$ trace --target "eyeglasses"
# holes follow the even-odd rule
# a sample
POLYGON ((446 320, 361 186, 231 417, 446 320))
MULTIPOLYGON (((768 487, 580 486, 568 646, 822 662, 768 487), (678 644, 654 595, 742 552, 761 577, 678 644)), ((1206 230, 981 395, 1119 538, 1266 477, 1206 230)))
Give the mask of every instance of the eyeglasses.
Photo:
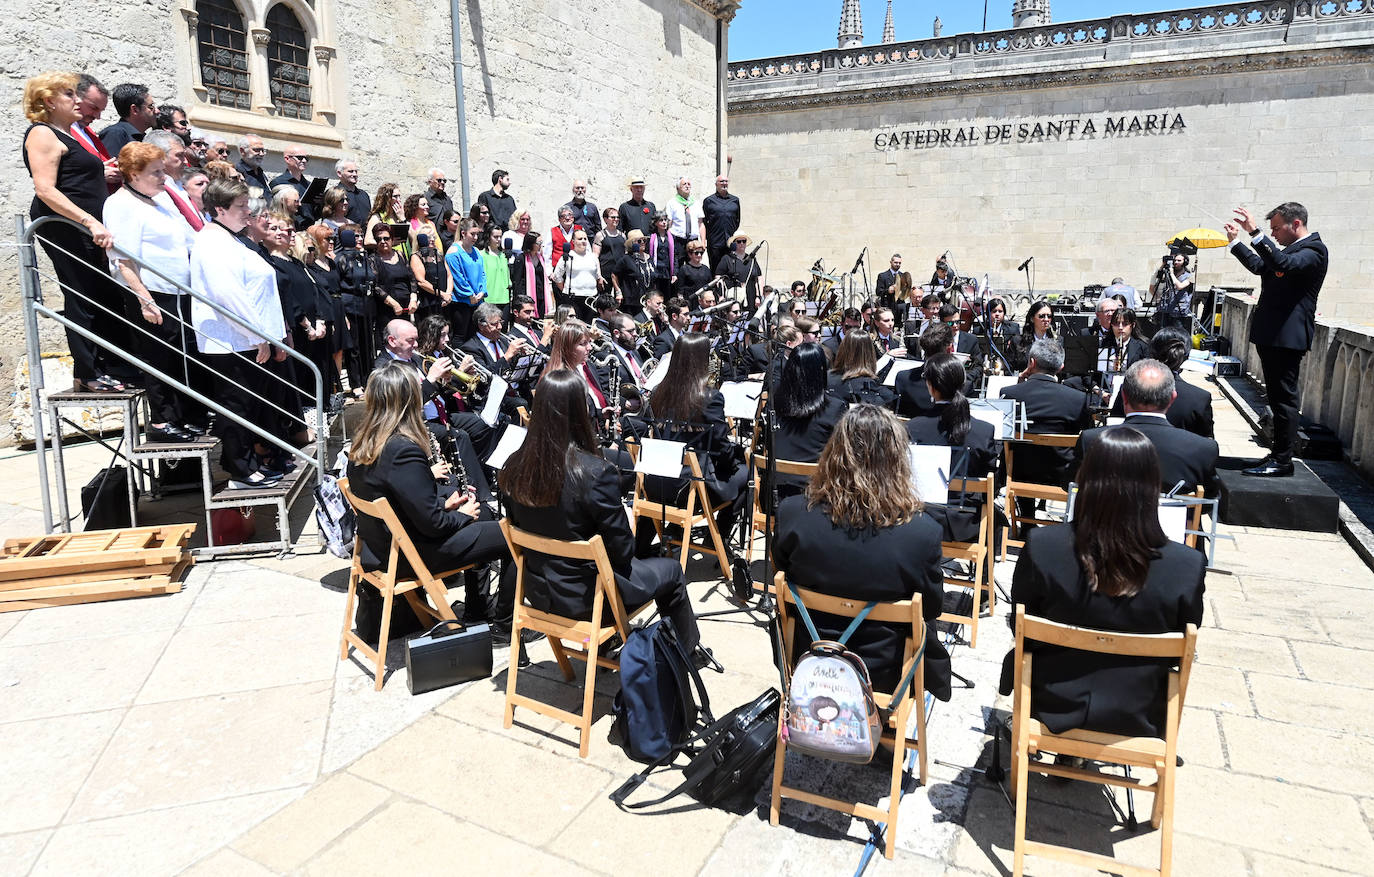
POLYGON ((388 236, 382 236, 380 237, 374 237, 374 240, 378 243, 389 243, 392 239, 388 236))
POLYGON ((305 161, 309 157, 303 154, 296 155, 284 155, 283 158, 288 159, 300 161, 305 161))
POLYGON ((447 179, 442 177, 436 178, 433 181, 435 184, 442 185, 447 183, 447 179))

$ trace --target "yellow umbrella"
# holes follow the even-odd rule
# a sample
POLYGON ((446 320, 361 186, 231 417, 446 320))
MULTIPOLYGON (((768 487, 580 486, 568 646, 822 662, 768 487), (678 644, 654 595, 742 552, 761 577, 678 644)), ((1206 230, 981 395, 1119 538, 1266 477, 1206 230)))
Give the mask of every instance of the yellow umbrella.
POLYGON ((1201 227, 1196 227, 1179 232, 1165 244, 1173 246, 1179 239, 1186 238, 1200 249, 1218 248, 1227 246, 1229 242, 1225 234, 1212 229, 1201 227))

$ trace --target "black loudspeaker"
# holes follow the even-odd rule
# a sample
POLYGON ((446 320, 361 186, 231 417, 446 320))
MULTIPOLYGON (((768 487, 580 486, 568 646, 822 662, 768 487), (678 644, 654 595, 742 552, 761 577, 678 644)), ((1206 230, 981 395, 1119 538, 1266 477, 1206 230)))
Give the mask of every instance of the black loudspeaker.
POLYGON ((116 529, 131 527, 129 483, 124 466, 112 466, 100 471, 81 490, 81 504, 85 521, 83 530, 90 531, 116 529))

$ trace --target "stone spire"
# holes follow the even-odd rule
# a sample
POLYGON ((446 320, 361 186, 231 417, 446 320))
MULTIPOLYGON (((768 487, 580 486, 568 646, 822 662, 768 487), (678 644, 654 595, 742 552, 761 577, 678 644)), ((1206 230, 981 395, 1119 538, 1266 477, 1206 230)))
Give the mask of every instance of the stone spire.
POLYGON ((1050 0, 1014 0, 1012 13, 1013 27, 1018 28, 1046 25, 1051 22, 1050 0))
POLYGON ((860 5, 860 0, 844 0, 838 34, 838 48, 844 49, 862 46, 863 35, 860 5))
POLYGON ((895 43, 895 30, 893 21, 892 4, 892 0, 887 0, 887 5, 882 40, 884 44, 895 43))

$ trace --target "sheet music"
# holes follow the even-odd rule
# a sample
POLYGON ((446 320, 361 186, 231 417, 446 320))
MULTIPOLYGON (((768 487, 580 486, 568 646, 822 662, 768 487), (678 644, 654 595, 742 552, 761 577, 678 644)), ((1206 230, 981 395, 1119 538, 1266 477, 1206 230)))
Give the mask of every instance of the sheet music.
POLYGON ((991 375, 987 377, 987 389, 985 394, 987 398, 998 398, 1002 389, 1007 387, 1016 385, 1018 381, 1018 377, 1014 375, 1002 376, 995 376, 991 375))
POLYGON ((891 365, 893 357, 886 353, 885 353, 876 361, 875 374, 882 374, 884 369, 891 365))
POLYGON ((653 475, 676 479, 682 473, 683 455, 686 448, 686 443, 644 437, 641 441, 641 449, 634 470, 647 475, 653 475))
POLYGON ((719 388, 724 398, 724 413, 726 417, 745 420, 753 420, 756 414, 758 400, 763 390, 763 381, 742 381, 738 382, 724 382, 719 388))
POLYGON ((746 341, 746 327, 743 320, 734 324, 727 339, 727 344, 738 344, 746 341))
POLYGON ((1188 511, 1188 505, 1174 503, 1161 500, 1158 510, 1160 525, 1169 541, 1184 543, 1186 538, 1188 511))
POLYGON ((643 389, 651 391, 655 389, 662 381, 666 375, 672 354, 670 350, 658 362, 654 370, 647 378, 643 389))
POLYGON ((1016 400, 997 398, 969 399, 970 413, 973 418, 990 424, 994 430, 994 436, 999 440, 1011 440, 1018 437, 1016 418, 1016 400))
POLYGON ((487 396, 479 416, 489 426, 495 426, 499 418, 501 404, 510 386, 504 379, 497 375, 493 374, 490 383, 487 396))
POLYGON ((890 360, 892 367, 887 373, 883 381, 884 386, 894 387, 897 375, 923 365, 923 360, 917 360, 888 357, 883 358, 890 360))
POLYGON ((521 447, 525 439, 527 432, 525 428, 515 424, 509 424, 504 431, 496 447, 487 460, 487 464, 498 471, 502 469, 512 454, 521 447))
POLYGON ((1109 375, 1104 377, 1111 384, 1110 397, 1106 406, 1109 411, 1114 407, 1124 381, 1118 379, 1118 375, 1109 375))
POLYGON ((909 444, 909 457, 911 462, 913 486, 923 502, 943 504, 948 502, 949 485, 952 450, 949 446, 938 446, 909 444))

